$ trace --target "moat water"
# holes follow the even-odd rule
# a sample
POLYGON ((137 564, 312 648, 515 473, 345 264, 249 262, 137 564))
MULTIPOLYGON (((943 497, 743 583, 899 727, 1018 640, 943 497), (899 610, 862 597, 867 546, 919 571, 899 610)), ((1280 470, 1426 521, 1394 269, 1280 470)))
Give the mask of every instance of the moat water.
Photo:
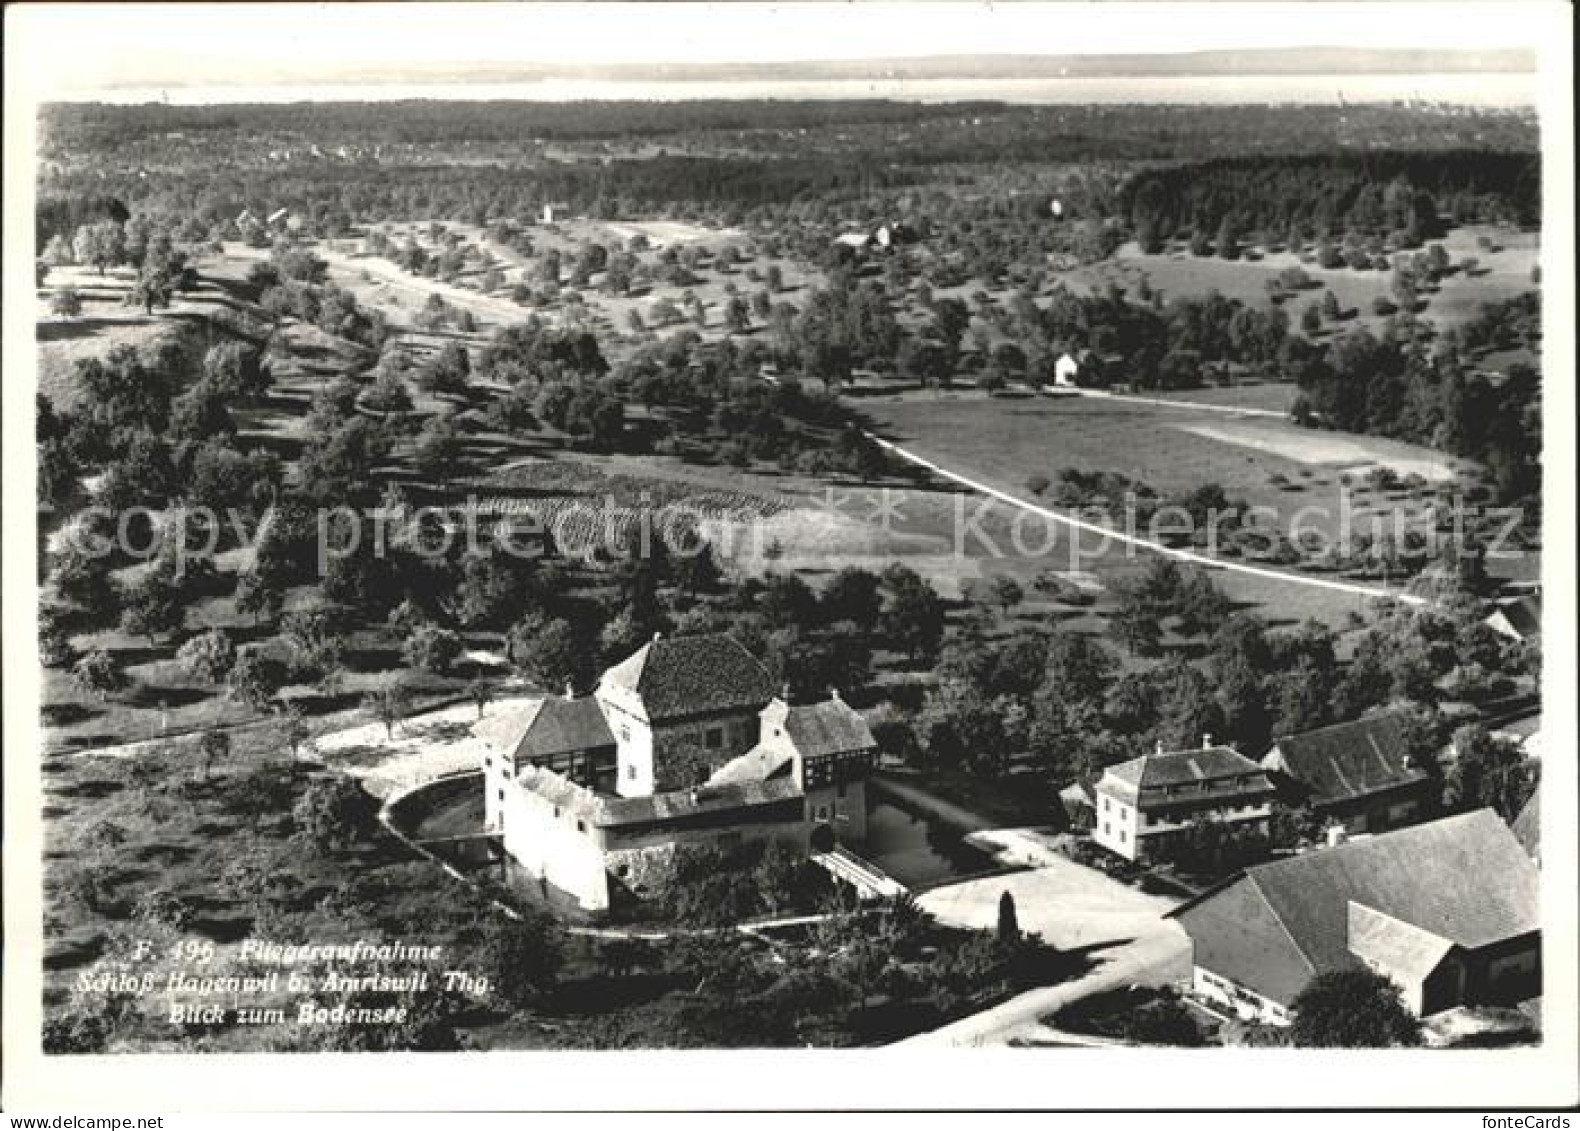
POLYGON ((993 871, 997 866, 991 855, 967 843, 959 830, 929 817, 903 808, 887 800, 869 802, 867 839, 859 854, 909 888, 937 886, 952 880, 993 871))

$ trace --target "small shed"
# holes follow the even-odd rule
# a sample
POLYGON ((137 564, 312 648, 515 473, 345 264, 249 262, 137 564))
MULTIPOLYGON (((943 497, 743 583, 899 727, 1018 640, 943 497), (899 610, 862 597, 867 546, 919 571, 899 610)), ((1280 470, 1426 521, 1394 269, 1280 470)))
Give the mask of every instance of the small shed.
POLYGON ((1071 353, 1065 352, 1057 360, 1054 367, 1054 382, 1057 387, 1072 388, 1076 386, 1081 364, 1071 353))

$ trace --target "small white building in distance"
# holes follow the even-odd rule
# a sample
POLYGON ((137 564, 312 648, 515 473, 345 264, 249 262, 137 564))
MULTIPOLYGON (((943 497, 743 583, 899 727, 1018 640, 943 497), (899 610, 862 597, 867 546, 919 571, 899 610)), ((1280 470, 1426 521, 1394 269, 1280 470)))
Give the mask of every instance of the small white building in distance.
POLYGON ((1070 353, 1066 352, 1057 359, 1054 369, 1055 386, 1065 388, 1072 388, 1076 386, 1076 379, 1080 369, 1079 362, 1070 353))
POLYGON ((1096 807, 1092 841, 1132 862, 1145 862, 1168 857, 1171 844, 1199 818, 1266 830, 1275 790, 1264 768, 1229 747, 1215 746, 1206 738, 1201 749, 1147 755, 1107 768, 1095 787, 1096 807))

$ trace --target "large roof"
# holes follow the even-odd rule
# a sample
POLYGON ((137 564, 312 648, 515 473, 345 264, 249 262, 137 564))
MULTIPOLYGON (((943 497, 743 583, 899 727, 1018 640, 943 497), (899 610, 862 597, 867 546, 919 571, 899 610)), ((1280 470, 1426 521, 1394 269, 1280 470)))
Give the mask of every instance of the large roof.
POLYGON ((515 750, 516 760, 543 758, 582 750, 615 746, 615 739, 598 704, 590 697, 572 699, 551 697, 540 700, 527 709, 523 717, 525 726, 515 750))
POLYGON ((876 741, 862 716, 836 696, 817 703, 789 706, 782 725, 785 733, 803 757, 859 752, 874 749, 876 741))
MULTIPOLYGON (((1195 914, 1228 897, 1254 894, 1272 914, 1282 932, 1316 973, 1353 968, 1349 934, 1351 903, 1471 950, 1540 930, 1538 873, 1511 831, 1492 810, 1483 809, 1258 866, 1171 911, 1187 924, 1211 925, 1212 916, 1195 914)), ((1302 987, 1268 968, 1258 939, 1226 930, 1215 931, 1214 946, 1233 950, 1236 969, 1224 971, 1274 999, 1287 1002, 1302 987)))
POLYGON ((1407 714, 1396 710, 1281 738, 1262 765, 1283 772, 1306 788, 1318 805, 1350 800, 1424 781, 1427 774, 1409 764, 1407 714))
POLYGON ((1347 947, 1353 955, 1407 984, 1419 984, 1434 970, 1454 945, 1452 941, 1352 901, 1347 906, 1347 947))
POLYGON ((1498 609, 1513 629, 1523 638, 1528 639, 1541 636, 1542 626, 1541 604, 1538 598, 1529 595, 1525 595, 1501 605, 1498 609))
POLYGON ((649 722, 736 710, 759 710, 773 695, 772 678, 760 662, 737 640, 723 633, 675 637, 658 637, 604 673, 601 683, 625 689, 639 697, 649 722))
MULTIPOLYGON (((602 794, 576 783, 546 767, 524 766, 515 779, 516 785, 580 817, 595 827, 606 828, 671 821, 726 811, 745 810, 801 798, 801 786, 785 775, 765 781, 747 782, 660 793, 649 796, 624 798, 602 794)), ((742 814, 742 823, 750 823, 750 814, 742 814)))
POLYGON ((1534 859, 1538 857, 1540 852, 1540 824, 1539 805, 1540 789, 1538 788, 1530 797, 1517 815, 1512 825, 1512 830, 1516 838, 1529 855, 1534 859))
POLYGON ((1128 800, 1144 810, 1174 807, 1189 803, 1212 803, 1249 793, 1272 792, 1272 786, 1263 768, 1229 747, 1209 746, 1196 750, 1151 754, 1109 767, 1098 781, 1096 789, 1128 800))

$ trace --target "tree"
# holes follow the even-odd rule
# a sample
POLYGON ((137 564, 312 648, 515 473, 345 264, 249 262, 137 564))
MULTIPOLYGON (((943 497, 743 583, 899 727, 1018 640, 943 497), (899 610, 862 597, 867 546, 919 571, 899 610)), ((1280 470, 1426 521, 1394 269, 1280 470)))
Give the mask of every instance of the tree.
POLYGON ((1354 1048, 1409 1047, 1420 1044, 1419 1024, 1403 1003, 1398 986, 1384 975, 1366 970, 1347 970, 1320 974, 1313 978, 1291 1004, 1296 1016, 1291 1032, 1295 1047, 1320 1048, 1354 1048))
POLYGON ((82 303, 79 295, 73 288, 65 287, 54 292, 51 297, 51 311, 58 318, 74 318, 80 315, 82 310, 82 303))
POLYGON ((1332 290, 1325 290, 1321 300, 1321 315, 1329 322, 1337 322, 1342 316, 1342 310, 1336 295, 1332 290))
POLYGON ((496 688, 491 681, 480 678, 472 679, 467 685, 466 693, 476 707, 479 719, 483 718, 486 706, 496 698, 496 688))
POLYGON ((157 636, 177 632, 186 621, 186 610, 180 588, 157 571, 147 574, 141 579, 126 588, 123 598, 124 606, 121 622, 122 629, 129 634, 144 636, 152 644, 157 636))
POLYGON ((313 733, 299 708, 293 703, 287 702, 280 711, 279 732, 280 739, 289 750, 293 763, 297 760, 304 748, 312 749, 313 733))
POLYGON ((236 341, 226 341, 211 347, 203 358, 203 375, 215 389, 230 399, 249 401, 262 396, 272 384, 272 373, 261 352, 236 341))
POLYGON ((84 654, 73 667, 71 676, 74 687, 80 692, 103 701, 128 686, 129 681, 123 670, 111 653, 101 649, 84 654))
POLYGON ((292 817, 297 829, 314 845, 327 851, 340 851, 351 847, 367 837, 375 825, 377 804, 356 780, 338 775, 322 775, 311 780, 293 807, 292 817))
POLYGON ((471 373, 470 356, 464 345, 454 341, 447 341, 426 368, 420 371, 419 378, 424 386, 432 391, 460 395, 466 392, 471 373))
POLYGON ((107 267, 118 265, 126 260, 126 245, 125 232, 121 223, 107 219, 79 228, 73 242, 73 254, 77 262, 94 266, 100 275, 104 275, 107 267))
POLYGON ((1309 337, 1313 337, 1320 332, 1322 324, 1321 310, 1317 302, 1310 302, 1302 310, 1300 324, 1303 332, 1309 337))
POLYGON ((512 627, 507 638, 507 652, 513 664, 532 682, 541 688, 558 690, 576 681, 584 670, 584 656, 571 624, 566 620, 533 613, 512 627))
POLYGON ((999 605, 1006 616, 1024 599, 1025 595, 1024 591, 1020 584, 1011 577, 1007 576, 1000 576, 993 579, 990 587, 993 598, 999 605))
POLYGON ((892 566, 882 574, 888 598, 880 618, 880 629, 896 646, 916 661, 935 655, 942 640, 945 622, 944 603, 935 590, 915 572, 904 566, 892 566))
POLYGON ((1490 732, 1480 724, 1468 724, 1456 730, 1453 737, 1454 759, 1446 776, 1444 804, 1451 811, 1463 811, 1485 807, 1493 808, 1507 822, 1512 822, 1526 802, 1535 786, 1535 775, 1518 743, 1490 732))
POLYGON ((403 656, 408 664, 430 672, 442 674, 448 672, 461 655, 463 642, 454 631, 430 624, 417 626, 407 637, 403 645, 403 656))
POLYGON ((870 571, 856 567, 845 567, 833 576, 825 587, 819 602, 821 619, 829 623, 844 621, 852 623, 864 632, 871 632, 877 623, 882 609, 882 599, 879 577, 870 571))
POLYGON ((69 539, 66 548, 58 555, 53 577, 58 595, 82 611, 92 623, 102 623, 119 604, 120 592, 111 571, 107 555, 86 553, 75 545, 74 540, 69 539))
POLYGON ((211 776, 214 762, 227 760, 232 750, 232 741, 230 735, 225 730, 211 729, 203 732, 198 742, 198 754, 202 769, 201 778, 206 781, 211 776))
POLYGON ((232 700, 242 703, 257 711, 265 711, 284 683, 279 663, 265 656, 255 647, 247 647, 238 653, 226 679, 227 693, 232 700))
POLYGON ((1138 656, 1149 657, 1158 655, 1161 650, 1162 628, 1158 617, 1152 610, 1140 604, 1126 600, 1110 619, 1109 630, 1114 639, 1129 651, 1138 656))
POLYGON ((461 472, 465 445, 454 424, 443 418, 434 418, 425 427, 414 452, 413 463, 419 474, 445 484, 461 472))
POLYGON ((552 919, 538 912, 525 910, 518 919, 492 918, 484 925, 482 941, 472 956, 476 969, 488 979, 493 992, 502 1004, 514 1009, 528 1008, 553 988, 564 961, 563 943, 559 929, 552 919))
POLYGON ((1125 1040, 1138 1045, 1181 1047, 1200 1047, 1206 1043, 1188 1007, 1171 994, 1164 994, 1133 1009, 1124 1017, 1122 1030, 1125 1040))
POLYGON ((386 678, 378 687, 365 693, 362 700, 362 710, 384 726, 387 741, 392 739, 395 726, 401 721, 409 709, 411 700, 411 692, 403 681, 386 678))
POLYGON ((1021 938, 1015 901, 1011 893, 1007 890, 1002 893, 998 906, 996 937, 1001 947, 1012 948, 1020 944, 1021 938))
POLYGON ((211 684, 221 684, 226 680, 236 659, 236 649, 229 636, 223 629, 216 628, 193 637, 182 644, 177 653, 177 659, 185 670, 195 678, 211 684))
POLYGON ((70 612, 59 604, 52 602, 40 603, 38 614, 38 636, 41 661, 45 667, 62 668, 72 664, 78 657, 72 642, 68 625, 70 612))

